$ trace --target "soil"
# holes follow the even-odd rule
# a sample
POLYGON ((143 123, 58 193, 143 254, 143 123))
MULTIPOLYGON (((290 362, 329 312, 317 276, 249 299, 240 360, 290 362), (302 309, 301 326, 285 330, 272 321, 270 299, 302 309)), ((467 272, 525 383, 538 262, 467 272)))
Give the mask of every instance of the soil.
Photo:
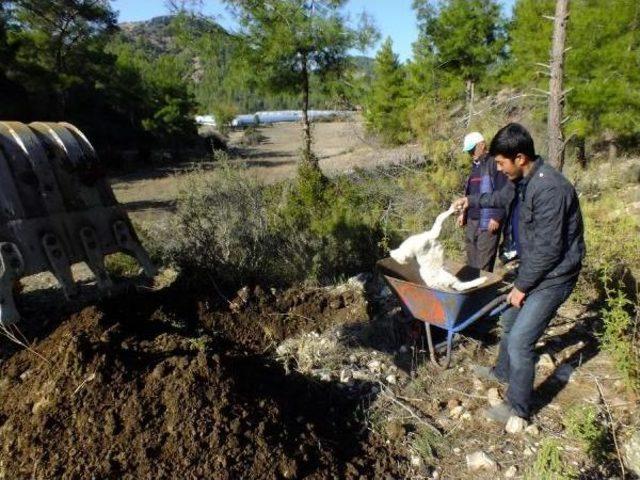
POLYGON ((20 325, 27 338, 44 337, 25 350, 3 340, 0 370, 0 478, 128 479, 203 478, 229 479, 328 478, 405 478, 403 454, 383 444, 384 440, 368 430, 360 412, 364 398, 352 395, 338 382, 320 382, 296 373, 287 373, 270 355, 272 346, 289 335, 324 327, 333 322, 349 323, 367 314, 363 297, 347 290, 294 290, 272 293, 257 289, 243 289, 230 304, 194 296, 177 284, 158 292, 131 294, 72 313, 51 311, 32 315, 20 325))

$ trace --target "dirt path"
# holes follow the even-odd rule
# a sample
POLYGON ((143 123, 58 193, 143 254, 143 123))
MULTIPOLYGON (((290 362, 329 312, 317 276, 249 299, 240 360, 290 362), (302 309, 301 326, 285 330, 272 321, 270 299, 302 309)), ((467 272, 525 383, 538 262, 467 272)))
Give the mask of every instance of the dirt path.
MULTIPOLYGON (((366 138, 362 123, 358 121, 344 122, 318 123, 313 126, 315 142, 313 148, 320 161, 320 168, 329 175, 358 168, 371 168, 381 164, 400 163, 414 159, 421 154, 417 144, 395 148, 381 148, 378 144, 369 142, 366 138)), ((178 194, 180 182, 185 172, 197 166, 203 169, 205 175, 215 175, 217 165, 211 161, 187 162, 181 165, 144 170, 112 179, 112 185, 117 198, 128 210, 134 219, 140 221, 156 219, 164 213, 171 211, 178 194)), ((284 123, 260 128, 259 132, 266 138, 262 143, 254 147, 239 147, 242 131, 231 132, 230 145, 236 153, 231 161, 246 165, 248 173, 267 183, 279 181, 295 175, 301 144, 301 128, 299 124, 284 123)))

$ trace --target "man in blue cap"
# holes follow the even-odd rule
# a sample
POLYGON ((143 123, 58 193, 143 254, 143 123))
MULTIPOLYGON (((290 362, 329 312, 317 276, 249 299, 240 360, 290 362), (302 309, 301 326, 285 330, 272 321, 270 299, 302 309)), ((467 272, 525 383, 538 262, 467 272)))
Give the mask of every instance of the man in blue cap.
MULTIPOLYGON (((465 240, 468 266, 487 271, 493 271, 505 209, 496 208, 472 207, 458 217, 458 226, 466 226, 465 240)), ((488 156, 488 149, 484 138, 480 132, 471 132, 465 136, 463 144, 463 151, 468 153, 472 160, 472 168, 465 187, 465 196, 480 195, 500 190, 506 183, 507 177, 498 171, 492 157, 488 156)))

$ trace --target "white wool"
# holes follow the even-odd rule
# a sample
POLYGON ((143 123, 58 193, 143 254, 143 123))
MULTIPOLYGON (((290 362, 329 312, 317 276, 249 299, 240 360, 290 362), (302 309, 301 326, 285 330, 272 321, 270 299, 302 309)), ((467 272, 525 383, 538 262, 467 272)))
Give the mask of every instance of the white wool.
POLYGON ((419 265, 419 273, 427 287, 441 289, 452 289, 458 291, 464 291, 478 286, 486 282, 487 277, 482 277, 466 282, 462 282, 455 276, 444 269, 444 249, 438 240, 444 221, 456 211, 452 206, 436 218, 431 230, 408 237, 397 249, 390 251, 390 257, 400 264, 407 264, 414 257, 419 265))

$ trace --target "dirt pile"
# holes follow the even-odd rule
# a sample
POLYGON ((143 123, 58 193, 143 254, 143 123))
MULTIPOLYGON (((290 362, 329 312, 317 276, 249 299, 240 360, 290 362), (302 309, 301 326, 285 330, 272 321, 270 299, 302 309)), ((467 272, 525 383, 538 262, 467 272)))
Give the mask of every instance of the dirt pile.
MULTIPOLYGON (((0 369, 0 478, 141 478, 379 478, 403 476, 397 457, 377 444, 383 441, 368 432, 358 414, 361 399, 349 397, 339 383, 317 382, 295 373, 288 374, 265 352, 271 345, 291 334, 332 318, 343 321, 365 308, 351 293, 289 292, 283 295, 252 291, 233 300, 232 310, 211 307, 207 301, 197 301, 174 289, 165 292, 127 297, 96 307, 89 307, 60 322, 45 339, 32 346, 43 358, 25 349, 5 358, 0 369)), ((26 332, 32 338, 38 332, 26 332)))

